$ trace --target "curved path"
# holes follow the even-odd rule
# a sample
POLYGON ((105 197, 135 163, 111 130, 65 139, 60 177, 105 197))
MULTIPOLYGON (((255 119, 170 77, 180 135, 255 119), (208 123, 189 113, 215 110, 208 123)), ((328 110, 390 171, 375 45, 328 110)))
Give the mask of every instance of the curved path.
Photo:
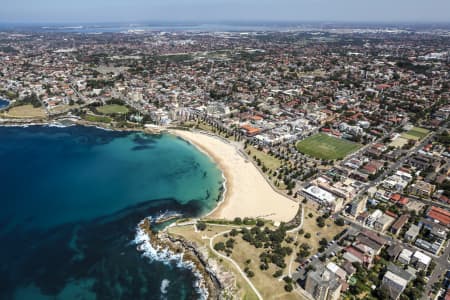
POLYGON ((213 244, 214 239, 219 236, 230 232, 232 230, 229 230, 218 233, 210 238, 209 239, 209 244, 210 248, 213 252, 215 254, 223 259, 224 259, 232 263, 249 285, 258 298, 258 299, 262 300, 263 298, 257 289, 253 284, 235 261, 229 257, 220 253, 214 249, 213 244))

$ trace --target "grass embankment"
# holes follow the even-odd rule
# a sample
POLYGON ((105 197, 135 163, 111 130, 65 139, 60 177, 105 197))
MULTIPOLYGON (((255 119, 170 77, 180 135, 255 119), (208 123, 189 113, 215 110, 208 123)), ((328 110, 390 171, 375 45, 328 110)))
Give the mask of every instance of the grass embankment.
POLYGON ((33 105, 29 104, 25 105, 15 106, 3 113, 5 117, 17 118, 21 118, 28 119, 26 118, 41 119, 46 118, 46 114, 44 109, 41 107, 33 107, 33 105))
POLYGON ((417 127, 413 127, 413 128, 405 133, 402 134, 402 137, 408 139, 417 141, 423 139, 429 132, 429 130, 423 128, 417 127))
POLYGON ((313 157, 319 159, 331 160, 340 159, 357 150, 363 145, 356 143, 343 139, 333 137, 323 133, 319 133, 298 142, 296 146, 298 151, 302 153, 313 157))

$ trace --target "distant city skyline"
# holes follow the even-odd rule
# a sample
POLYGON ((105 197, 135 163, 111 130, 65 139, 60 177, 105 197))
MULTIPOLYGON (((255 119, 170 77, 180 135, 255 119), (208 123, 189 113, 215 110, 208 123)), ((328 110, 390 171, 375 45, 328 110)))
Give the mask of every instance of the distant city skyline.
POLYGON ((0 22, 13 23, 50 23, 117 22, 218 22, 233 21, 237 22, 254 21, 282 21, 305 22, 312 21, 335 22, 450 22, 450 0, 380 0, 376 1, 364 0, 228 0, 103 0, 79 0, 75 1, 61 0, 20 0, 10 1, 0 0, 1 7, 0 14, 0 22))

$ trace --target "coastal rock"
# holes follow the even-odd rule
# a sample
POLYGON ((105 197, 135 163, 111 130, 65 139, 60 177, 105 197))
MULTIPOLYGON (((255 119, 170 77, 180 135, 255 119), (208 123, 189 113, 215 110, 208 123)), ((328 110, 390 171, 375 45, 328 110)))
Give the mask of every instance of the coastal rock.
POLYGON ((151 222, 147 217, 139 225, 140 229, 148 236, 153 248, 157 251, 179 255, 184 264, 190 264, 193 270, 199 277, 198 287, 203 293, 207 299, 234 299, 236 288, 236 281, 233 273, 225 271, 216 260, 209 257, 208 252, 206 248, 201 248, 195 243, 178 236, 173 236, 164 231, 155 234, 151 229, 151 222))

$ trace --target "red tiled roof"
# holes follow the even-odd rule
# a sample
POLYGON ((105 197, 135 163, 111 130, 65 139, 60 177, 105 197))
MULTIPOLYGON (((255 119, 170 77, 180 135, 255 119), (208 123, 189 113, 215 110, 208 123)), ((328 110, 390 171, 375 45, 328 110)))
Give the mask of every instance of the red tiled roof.
POLYGON ((405 205, 409 203, 409 199, 406 197, 402 197, 398 203, 402 205, 405 205))
POLYGON ((394 218, 396 218, 399 216, 393 212, 392 212, 388 210, 384 212, 386 213, 385 214, 394 218))
POLYGON ((433 206, 432 206, 427 215, 431 218, 434 219, 447 226, 448 225, 450 224, 450 212, 449 212, 446 210, 433 206))
POLYGON ((396 202, 399 201, 400 201, 401 197, 401 195, 397 193, 393 194, 392 194, 390 198, 391 200, 396 202))

